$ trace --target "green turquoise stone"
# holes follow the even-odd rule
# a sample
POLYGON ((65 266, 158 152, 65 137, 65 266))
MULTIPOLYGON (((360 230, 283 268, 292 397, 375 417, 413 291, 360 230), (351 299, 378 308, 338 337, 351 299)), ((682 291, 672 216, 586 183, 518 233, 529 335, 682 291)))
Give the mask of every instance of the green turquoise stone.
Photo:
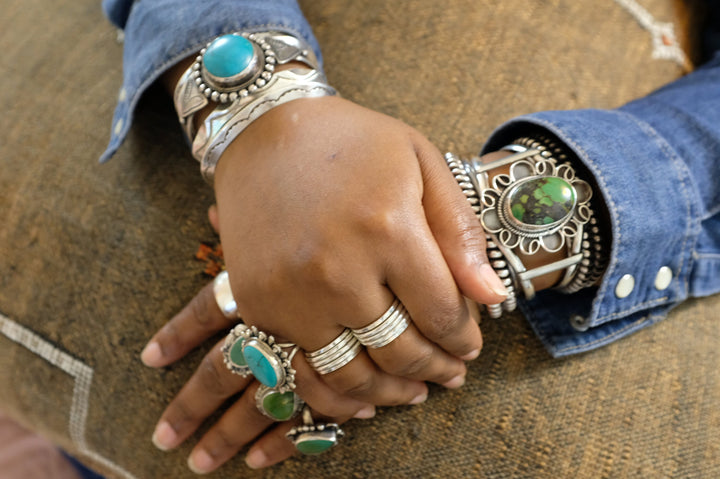
POLYGON ((508 197, 512 214, 515 219, 524 224, 539 226, 551 224, 560 221, 573 211, 576 201, 576 193, 571 184, 561 178, 555 177, 537 177, 521 183, 508 197))
POLYGON ((319 439, 313 439, 311 440, 307 440, 296 443, 296 448, 302 453, 308 455, 314 455, 319 454, 331 448, 335 443, 335 442, 331 440, 319 439))
POLYGON ((244 356, 243 351, 244 338, 240 338, 233 344, 230 350, 230 358, 233 363, 239 366, 246 366, 247 364, 244 356))
POLYGON ((273 366, 262 352, 252 344, 245 344, 242 351, 247 364, 255 378, 263 384, 271 388, 275 388, 278 384, 279 378, 273 366))
POLYGON ((278 421, 285 421, 291 418, 295 410, 295 394, 290 391, 283 393, 270 393, 265 396, 263 400, 263 408, 268 414, 278 421))
POLYGON ((211 74, 217 77, 227 78, 238 74, 245 70, 250 64, 255 54, 252 43, 244 37, 235 35, 223 35, 212 42, 207 48, 202 60, 204 68, 211 74))

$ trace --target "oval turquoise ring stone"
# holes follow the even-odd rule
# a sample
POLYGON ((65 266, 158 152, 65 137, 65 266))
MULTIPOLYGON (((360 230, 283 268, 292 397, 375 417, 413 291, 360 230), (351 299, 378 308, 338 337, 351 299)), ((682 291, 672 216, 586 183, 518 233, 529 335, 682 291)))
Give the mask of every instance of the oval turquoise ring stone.
POLYGON ((329 439, 322 439, 314 438, 316 439, 301 440, 296 443, 296 448, 302 453, 306 455, 315 455, 320 454, 324 452, 334 446, 336 441, 329 439))
POLYGON ((252 339, 245 342, 242 351, 245 360, 252 373, 258 381, 268 387, 273 388, 277 387, 281 379, 280 374, 281 367, 278 359, 267 345, 255 339, 252 339))
POLYGON ((234 343, 230 349, 229 355, 231 360, 235 365, 243 367, 247 365, 243 352, 244 338, 240 338, 234 343))
POLYGON ((264 398, 262 404, 265 411, 277 421, 285 421, 291 418, 295 412, 295 394, 290 391, 283 393, 275 392, 267 394, 264 398))
POLYGON ((255 54, 254 48, 252 42, 241 36, 229 34, 218 37, 210 44, 203 55, 202 60, 204 68, 213 76, 223 78, 227 78, 232 77, 241 73, 250 65, 255 54))
POLYGON ((576 203, 577 196, 573 186, 562 178, 554 177, 536 177, 523 182, 510 192, 507 199, 513 217, 522 224, 534 226, 544 226, 559 222, 572 213, 576 203))

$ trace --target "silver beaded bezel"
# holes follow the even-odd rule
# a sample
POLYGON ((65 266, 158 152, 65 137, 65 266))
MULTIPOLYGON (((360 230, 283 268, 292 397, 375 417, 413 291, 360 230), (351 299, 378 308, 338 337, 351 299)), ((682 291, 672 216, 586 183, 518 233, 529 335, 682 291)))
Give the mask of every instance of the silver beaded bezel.
POLYGON ((277 58, 269 43, 255 34, 243 32, 230 34, 245 38, 253 43, 254 55, 253 60, 249 66, 237 75, 227 78, 216 77, 208 72, 203 65, 203 57, 208 48, 216 39, 208 43, 199 53, 191 67, 190 81, 194 82, 199 91, 207 98, 215 102, 226 103, 235 101, 239 98, 243 98, 268 85, 274 74, 277 58))
POLYGON ((509 174, 497 174, 492 181, 492 187, 485 189, 481 196, 482 209, 480 220, 486 232, 494 234, 502 245, 510 249, 518 247, 522 253, 530 255, 536 253, 540 248, 549 252, 559 252, 565 245, 568 239, 576 236, 582 229, 582 225, 588 222, 592 214, 589 205, 593 190, 588 183, 576 177, 574 169, 568 164, 557 165, 554 159, 537 155, 531 160, 526 158, 511 164, 509 174), (575 190, 576 202, 571 214, 556 222, 536 229, 519 225, 507 208, 509 194, 519 182, 540 177, 551 177, 562 178, 575 190))
POLYGON ((251 326, 239 332, 244 341, 243 346, 243 354, 249 345, 253 346, 270 362, 278 377, 278 384, 274 389, 280 392, 292 391, 296 388, 295 379, 296 370, 291 365, 292 360, 299 348, 293 343, 277 343, 274 337, 260 330, 255 326, 251 326), (284 349, 291 349, 290 353, 284 349))
POLYGON ((252 374, 248 365, 240 365, 232 361, 230 353, 235 344, 239 341, 244 341, 245 339, 244 331, 249 328, 243 323, 237 325, 230 331, 226 337, 223 345, 221 348, 224 363, 229 370, 233 373, 245 377, 252 374))

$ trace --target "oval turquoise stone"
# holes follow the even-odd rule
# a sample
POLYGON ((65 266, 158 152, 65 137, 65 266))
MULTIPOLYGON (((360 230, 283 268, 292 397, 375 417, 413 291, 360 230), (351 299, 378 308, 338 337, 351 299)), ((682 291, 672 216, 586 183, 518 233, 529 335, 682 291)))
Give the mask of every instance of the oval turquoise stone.
POLYGON ((261 351, 252 344, 245 344, 242 351, 246 362, 251 371, 257 380, 268 387, 273 388, 278 385, 278 376, 272 365, 261 351))
POLYGON ((239 366, 246 366, 247 364, 244 356, 243 351, 244 338, 240 338, 233 344, 230 350, 230 358, 233 363, 239 366))
POLYGON ((333 440, 315 439, 309 440, 301 441, 296 444, 296 448, 302 453, 308 455, 314 455, 319 454, 331 448, 335 443, 333 440))
POLYGON ((223 35, 212 42, 207 48, 202 60, 204 66, 207 71, 214 76, 226 78, 239 74, 249 66, 254 56, 254 49, 252 43, 244 37, 233 35, 223 35))
POLYGON ((291 391, 283 393, 268 393, 263 400, 263 407, 268 414, 278 421, 285 421, 291 418, 295 410, 295 394, 291 391))
POLYGON ((576 201, 576 193, 571 184, 561 178, 555 177, 537 177, 520 184, 509 194, 508 199, 513 217, 523 224, 538 226, 547 225, 560 221, 573 211, 576 201))

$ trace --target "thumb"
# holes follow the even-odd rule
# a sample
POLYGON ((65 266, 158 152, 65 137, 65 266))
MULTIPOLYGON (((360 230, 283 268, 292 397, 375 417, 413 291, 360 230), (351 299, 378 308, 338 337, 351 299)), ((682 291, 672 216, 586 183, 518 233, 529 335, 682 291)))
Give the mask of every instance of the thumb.
POLYGON ((483 304, 496 304, 506 300, 508 292, 488 261, 486 251, 485 232, 466 198, 436 147, 425 140, 424 144, 417 152, 421 167, 424 182, 423 205, 428 223, 461 292, 470 299, 483 304))
POLYGON ((211 225, 217 234, 219 234, 219 222, 218 209, 216 204, 214 204, 209 207, 208 212, 208 218, 211 225))

